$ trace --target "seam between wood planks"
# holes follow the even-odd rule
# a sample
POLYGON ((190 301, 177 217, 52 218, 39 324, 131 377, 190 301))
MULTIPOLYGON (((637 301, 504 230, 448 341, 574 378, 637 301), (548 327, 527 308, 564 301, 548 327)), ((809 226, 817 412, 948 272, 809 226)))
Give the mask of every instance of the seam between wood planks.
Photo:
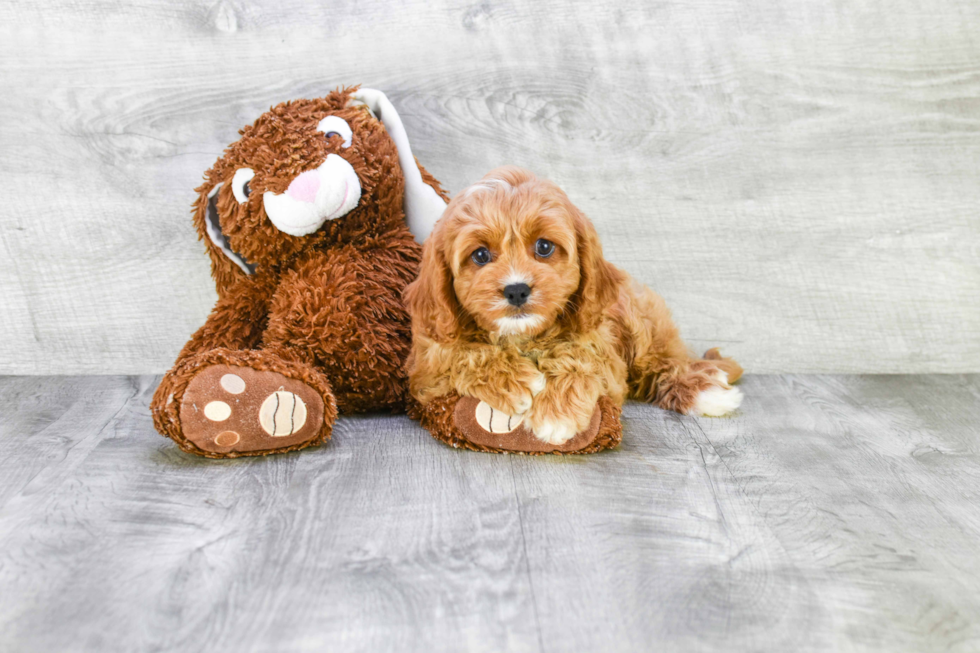
POLYGON ((522 547, 524 559, 526 575, 528 580, 531 597, 538 643, 538 650, 542 653, 544 653, 543 641, 537 603, 532 575, 530 569, 526 538, 520 497, 517 490, 516 477, 514 470, 514 456, 508 456, 514 494, 518 515, 520 529, 522 537, 522 547))

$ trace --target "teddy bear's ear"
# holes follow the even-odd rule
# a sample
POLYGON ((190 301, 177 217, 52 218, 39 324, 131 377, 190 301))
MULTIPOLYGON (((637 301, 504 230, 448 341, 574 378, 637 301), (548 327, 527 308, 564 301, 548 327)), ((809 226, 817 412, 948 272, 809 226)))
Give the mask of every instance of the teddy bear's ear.
POLYGON ((440 218, 446 207, 446 202, 433 187, 425 183, 412 152, 404 126, 396 110, 384 93, 378 90, 361 88, 352 93, 352 103, 365 105, 383 124, 396 145, 405 180, 404 210, 408 227, 419 243, 423 243, 431 232, 436 221, 440 218))
POLYGON ((219 182, 208 192, 204 208, 203 224, 206 234, 213 245, 222 252, 225 257, 236 265, 247 275, 254 275, 255 267, 247 262, 243 256, 232 250, 226 238, 221 229, 218 211, 218 193, 224 182, 219 182))

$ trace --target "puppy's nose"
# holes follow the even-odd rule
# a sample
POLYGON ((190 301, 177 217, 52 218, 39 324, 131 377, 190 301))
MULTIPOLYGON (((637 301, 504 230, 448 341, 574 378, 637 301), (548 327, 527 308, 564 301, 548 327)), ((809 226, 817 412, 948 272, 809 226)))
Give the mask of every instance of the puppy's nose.
POLYGON ((531 287, 524 283, 509 284, 503 289, 503 293, 509 304, 519 307, 525 304, 531 292, 531 287))

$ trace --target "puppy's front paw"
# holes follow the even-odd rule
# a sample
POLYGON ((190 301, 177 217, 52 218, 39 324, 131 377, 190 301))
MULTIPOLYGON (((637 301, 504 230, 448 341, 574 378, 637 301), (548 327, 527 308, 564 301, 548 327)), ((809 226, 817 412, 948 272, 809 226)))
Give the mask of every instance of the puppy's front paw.
POLYGON ((563 444, 588 427, 596 407, 601 384, 594 377, 552 377, 545 388, 535 396, 533 406, 529 415, 529 424, 534 435, 542 441, 557 445, 563 444))
POLYGON ((532 424, 532 432, 539 440, 555 445, 562 445, 576 435, 580 431, 573 420, 557 419, 552 420, 542 420, 532 424))
POLYGON ((533 396, 530 389, 511 374, 498 374, 490 376, 486 382, 472 385, 465 390, 463 394, 477 398, 495 410, 508 415, 523 415, 531 408, 533 396))
POLYGON ((546 388, 546 376, 536 369, 533 369, 533 374, 529 372, 527 376, 528 380, 528 387, 532 395, 536 397, 538 395, 546 388))
POLYGON ((516 356, 509 359, 505 358, 485 371, 480 381, 470 382, 457 389, 461 395, 474 397, 486 403, 495 410, 512 416, 523 415, 531 408, 533 397, 543 390, 545 385, 545 377, 530 361, 516 356))

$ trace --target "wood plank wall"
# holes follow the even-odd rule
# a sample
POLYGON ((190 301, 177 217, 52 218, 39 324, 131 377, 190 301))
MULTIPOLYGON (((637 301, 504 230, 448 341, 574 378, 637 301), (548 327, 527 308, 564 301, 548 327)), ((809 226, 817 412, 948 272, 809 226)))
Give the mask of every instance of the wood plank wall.
POLYGON ((688 340, 698 350, 719 344, 753 372, 962 372, 980 369, 980 4, 972 0, 812 0, 713 0, 682 2, 385 0, 169 1, 52 0, 40 3, 0 2, 0 245, 0 373, 163 372, 214 301, 206 259, 190 225, 189 207, 202 174, 242 127, 281 99, 314 96, 344 82, 384 89, 402 112, 418 158, 453 191, 503 163, 521 164, 558 181, 595 222, 609 258, 667 297, 688 340))

